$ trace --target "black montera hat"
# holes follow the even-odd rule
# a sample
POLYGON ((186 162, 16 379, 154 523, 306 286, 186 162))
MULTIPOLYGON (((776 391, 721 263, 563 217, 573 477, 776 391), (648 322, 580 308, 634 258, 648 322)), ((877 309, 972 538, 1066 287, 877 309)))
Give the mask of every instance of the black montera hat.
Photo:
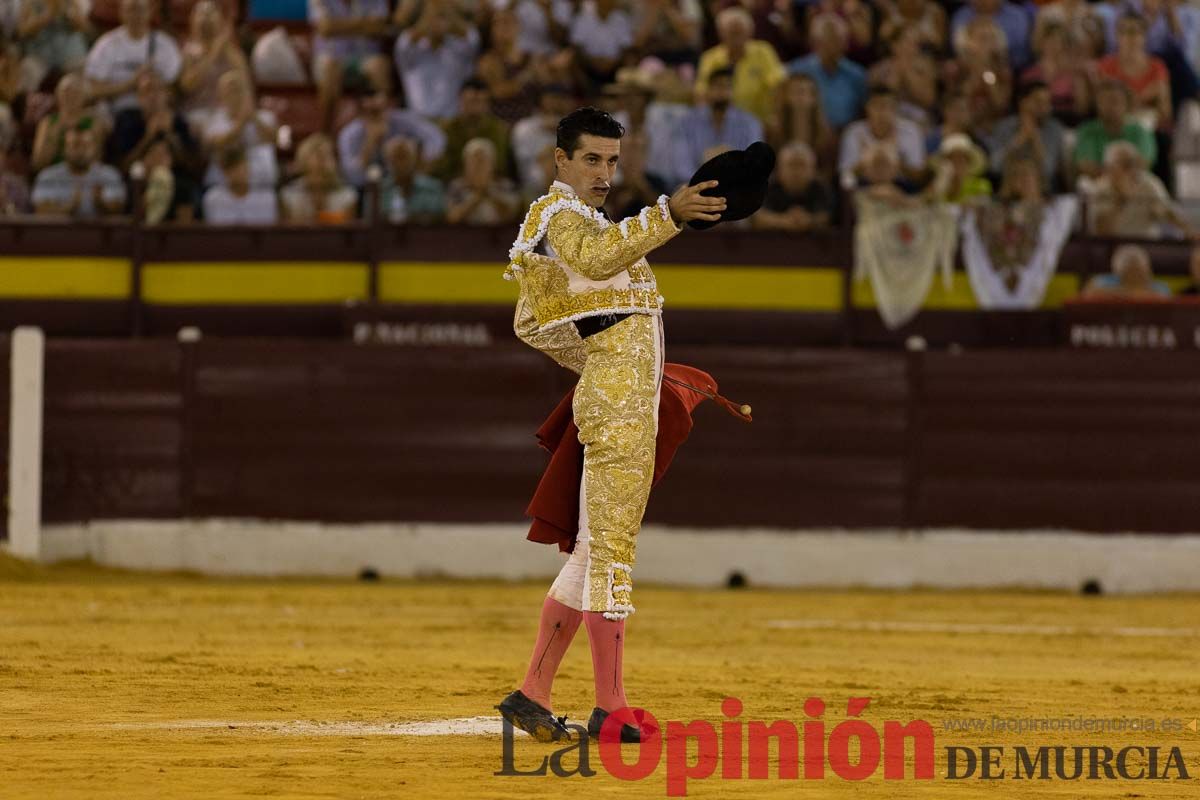
POLYGON ((723 196, 726 200, 727 205, 719 221, 692 220, 688 223, 692 228, 701 230, 713 227, 720 222, 744 219, 757 211, 764 201, 768 180, 775 163, 775 153, 767 143, 760 141, 752 144, 744 150, 734 150, 719 154, 703 164, 691 178, 689 186, 711 180, 717 180, 719 185, 702 193, 706 196, 723 196))

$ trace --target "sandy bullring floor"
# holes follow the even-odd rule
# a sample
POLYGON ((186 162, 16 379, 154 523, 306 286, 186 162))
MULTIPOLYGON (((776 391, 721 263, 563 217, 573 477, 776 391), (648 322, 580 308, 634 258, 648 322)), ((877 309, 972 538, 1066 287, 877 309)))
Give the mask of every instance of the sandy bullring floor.
MULTIPOLYGON (((579 796, 666 797, 665 764, 644 781, 620 781, 608 774, 591 748, 592 777, 500 777, 502 746, 493 706, 520 680, 528 657, 544 585, 440 582, 215 581, 186 576, 129 575, 80 566, 35 569, 0 557, 0 798, 285 797, 308 798, 523 798, 579 796)), ((927 720, 934 728, 937 778, 921 781, 844 780, 828 772, 821 781, 764 780, 710 778, 688 782, 688 797, 936 798, 985 797, 1200 797, 1200 733, 1185 727, 1200 714, 1200 596, 1082 597, 1048 593, 685 591, 640 586, 628 634, 626 681, 630 698, 663 720, 722 720, 720 701, 730 695, 744 702, 743 720, 803 722, 806 697, 824 698, 828 729, 843 721, 848 697, 872 698, 862 718, 881 728, 884 720, 927 720), (1192 780, 1012 781, 1014 746, 1125 745, 1179 747, 1192 780), (991 718, 1175 719, 1170 731, 1026 732, 949 730, 991 718), (946 746, 1004 745, 1009 778, 994 781, 944 779, 946 746)), ((581 630, 556 686, 555 711, 581 722, 593 707, 586 634, 581 630)), ((556 748, 517 738, 514 767, 528 771, 556 748)))

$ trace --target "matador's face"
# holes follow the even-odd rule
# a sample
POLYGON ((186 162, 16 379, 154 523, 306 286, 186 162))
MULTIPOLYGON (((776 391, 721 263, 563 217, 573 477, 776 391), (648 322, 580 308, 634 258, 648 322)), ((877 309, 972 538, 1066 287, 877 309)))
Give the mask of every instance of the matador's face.
POLYGON ((597 208, 602 207, 610 191, 620 153, 620 140, 587 134, 582 134, 571 157, 561 148, 556 148, 555 157, 558 179, 570 185, 585 203, 597 208))

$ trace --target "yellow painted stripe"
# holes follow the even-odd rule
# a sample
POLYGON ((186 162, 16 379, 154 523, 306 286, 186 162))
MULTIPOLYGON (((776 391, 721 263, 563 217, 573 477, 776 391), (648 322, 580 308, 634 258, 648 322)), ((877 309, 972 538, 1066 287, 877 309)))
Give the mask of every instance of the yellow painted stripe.
MULTIPOLYGON (((246 262, 190 263, 173 262, 146 265, 143 272, 143 300, 164 304, 247 303, 332 303, 367 299, 368 271, 364 264, 352 262, 246 262)), ((654 267, 669 308, 820 311, 837 312, 841 305, 841 274, 835 267, 784 268, 663 264, 654 267)), ((0 298, 127 299, 131 265, 121 258, 0 257, 0 298)), ((516 284, 500 279, 503 265, 496 263, 458 263, 389 262, 380 266, 380 299, 385 302, 451 304, 510 304, 516 298, 516 284)), ((948 291, 936 277, 924 308, 949 310, 969 310, 978 308, 965 273, 956 271, 948 291)), ((1062 273, 1052 278, 1042 308, 1056 308, 1079 292, 1078 278, 1062 273)), ((874 308, 876 303, 869 282, 855 283, 852 290, 856 308, 874 308)), ((1185 276, 1163 278, 1173 289, 1187 282, 1185 276)))
MULTIPOLYGON (((837 311, 840 307, 840 272, 831 268, 714 267, 665 264, 653 267, 669 309, 676 308, 837 311)), ((511 304, 516 298, 517 285, 501 278, 503 266, 493 263, 431 263, 389 262, 380 266, 380 298, 383 302, 404 303, 447 303, 511 304)))
POLYGON ((338 303, 348 300, 366 300, 368 292, 368 269, 365 264, 352 262, 243 262, 197 263, 170 262, 146 265, 143 270, 142 297, 146 302, 166 304, 275 303, 301 304, 338 303))
POLYGON ((516 300, 518 289, 516 282, 502 279, 505 264, 499 262, 489 263, 459 263, 387 262, 379 266, 379 297, 382 302, 404 303, 459 304, 512 304, 516 300))
POLYGON ((1077 297, 1081 288, 1078 276, 1073 274, 1056 274, 1051 279, 1041 307, 1047 309, 1060 308, 1067 299, 1077 297))
MULTIPOLYGON (((974 310, 979 308, 965 272, 954 272, 952 278, 951 285, 948 289, 943 286, 940 276, 935 277, 928 296, 922 307, 931 310, 974 310)), ((1051 278, 1041 308, 1060 308, 1064 300, 1078 294, 1079 285, 1077 276, 1069 274, 1057 274, 1051 278)), ((855 281, 852 288, 853 301, 856 308, 875 308, 876 302, 870 281, 855 281)))
POLYGON ((653 266, 668 308, 823 311, 835 312, 841 309, 842 275, 836 268, 813 267, 807 268, 775 268, 748 266, 728 267, 711 267, 676 265, 653 266))
POLYGON ((0 257, 0 298, 23 299, 52 299, 125 300, 130 296, 130 263, 127 259, 83 257, 0 257))

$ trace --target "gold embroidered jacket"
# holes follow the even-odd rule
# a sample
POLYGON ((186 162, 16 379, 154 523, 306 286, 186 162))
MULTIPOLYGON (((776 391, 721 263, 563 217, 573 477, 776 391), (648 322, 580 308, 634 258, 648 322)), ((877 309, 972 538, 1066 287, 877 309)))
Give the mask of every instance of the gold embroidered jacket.
POLYGON ((611 313, 660 314, 664 299, 644 255, 672 238, 683 229, 672 220, 666 195, 660 196, 656 205, 644 208, 639 215, 615 223, 608 220, 601 212, 582 201, 569 185, 556 180, 548 192, 531 205, 509 254, 509 264, 503 277, 521 283, 513 329, 520 338, 576 372, 582 368, 581 355, 575 351, 580 339, 573 326, 563 324, 587 317, 611 313))

